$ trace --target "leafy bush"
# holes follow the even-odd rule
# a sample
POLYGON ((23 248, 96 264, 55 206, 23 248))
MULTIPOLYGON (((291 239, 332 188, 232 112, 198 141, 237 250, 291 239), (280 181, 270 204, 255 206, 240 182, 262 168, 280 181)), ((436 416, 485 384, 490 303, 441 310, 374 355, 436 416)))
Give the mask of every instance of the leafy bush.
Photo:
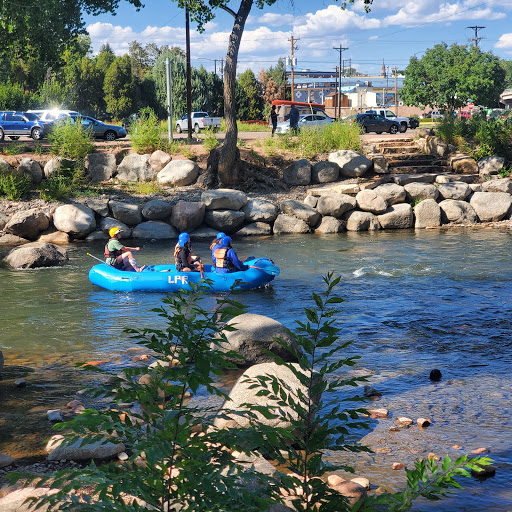
POLYGON ((154 112, 151 108, 147 107, 140 111, 140 118, 138 123, 133 123, 129 130, 130 139, 133 147, 138 154, 146 154, 151 153, 159 149, 163 149, 167 141, 162 137, 163 133, 162 128, 158 119, 154 112))
POLYGON ((83 163, 86 156, 94 151, 93 136, 92 132, 84 127, 81 123, 72 121, 69 117, 56 122, 48 135, 48 139, 51 144, 51 152, 61 157, 76 161, 79 166, 83 167, 83 163))
MULTIPOLYGON (((212 312, 201 307, 202 291, 198 289, 169 296, 154 311, 166 321, 166 328, 127 329, 133 338, 152 352, 160 363, 153 370, 147 367, 126 369, 119 375, 110 377, 112 386, 97 387, 94 396, 110 400, 111 406, 102 410, 88 409, 70 422, 56 425, 57 429, 73 431, 65 436, 68 442, 94 443, 108 435, 111 442, 125 444, 129 455, 126 461, 64 470, 51 475, 9 475, 12 482, 23 476, 40 486, 50 483, 56 494, 35 501, 50 503, 57 510, 100 510, 137 511, 153 507, 157 510, 222 511, 263 511, 286 496, 286 503, 299 511, 385 510, 409 510, 414 499, 421 496, 434 500, 447 493, 451 487, 460 487, 455 476, 469 476, 464 467, 475 469, 490 462, 486 457, 469 461, 465 455, 453 464, 447 456, 439 468, 434 461, 418 461, 414 470, 407 470, 408 484, 403 492, 370 497, 351 509, 343 497, 319 478, 328 471, 352 468, 330 463, 324 456, 330 451, 369 451, 366 447, 348 442, 349 433, 366 425, 358 419, 364 408, 354 409, 351 404, 362 399, 338 392, 342 388, 355 387, 365 379, 361 377, 339 378, 342 368, 354 366, 358 357, 343 354, 350 343, 340 343, 335 306, 344 301, 332 292, 341 279, 328 274, 324 279, 327 288, 323 296, 313 293, 315 308, 305 308, 307 322, 297 321, 298 327, 293 335, 299 364, 289 364, 274 356, 277 364, 287 366, 307 391, 301 392, 280 379, 266 375, 256 377, 250 384, 259 395, 266 395, 269 406, 249 407, 236 413, 253 423, 247 428, 217 430, 213 423, 217 408, 205 406, 204 394, 227 397, 216 384, 215 376, 235 366, 227 360, 238 355, 232 352, 223 353, 213 347, 226 342, 225 332, 237 329, 226 321, 244 312, 244 307, 229 296, 217 300, 212 312), (260 454, 279 462, 286 472, 278 471, 272 476, 256 473, 239 463, 237 452, 250 456, 260 454), (269 427, 257 422, 258 415, 282 420, 286 427, 269 427), (123 411, 116 403, 137 403, 136 407, 123 411), (188 401, 187 396, 200 393, 202 400, 188 401)), ((98 372, 97 367, 85 367, 98 372)))
POLYGON ((209 127, 204 130, 203 131, 204 135, 203 142, 203 146, 207 151, 211 151, 217 147, 220 143, 215 134, 213 128, 209 127))
POLYGON ((25 174, 22 174, 12 171, 8 172, 0 172, 0 196, 4 196, 10 200, 17 201, 20 199, 30 190, 32 182, 30 177, 25 174))
POLYGON ((45 201, 58 201, 66 199, 70 196, 73 188, 73 178, 62 174, 55 174, 42 181, 39 187, 40 198, 45 201))

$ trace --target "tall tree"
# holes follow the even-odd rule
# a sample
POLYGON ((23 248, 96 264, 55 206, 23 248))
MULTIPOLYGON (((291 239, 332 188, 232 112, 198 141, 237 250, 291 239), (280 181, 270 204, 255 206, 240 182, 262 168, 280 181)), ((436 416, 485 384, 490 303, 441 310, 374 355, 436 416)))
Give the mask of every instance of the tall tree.
POLYGON ((105 101, 107 110, 114 118, 119 119, 128 116, 133 109, 134 103, 134 82, 131 69, 131 64, 129 54, 124 56, 115 58, 105 75, 104 87, 103 88, 105 95, 105 101))
POLYGON ((505 71, 506 74, 505 79, 505 87, 508 88, 512 88, 512 60, 501 60, 501 65, 505 71))
POLYGON ((262 99, 259 93, 259 85, 253 72, 249 68, 243 73, 241 74, 238 80, 237 93, 238 113, 240 120, 258 120, 262 118, 263 104, 262 99))
MULTIPOLYGON (((237 11, 233 10, 228 0, 209 0, 208 4, 203 0, 172 0, 177 2, 180 7, 188 9, 192 20, 197 23, 198 30, 202 32, 205 23, 214 19, 216 9, 221 9, 234 17, 233 27, 229 39, 224 71, 224 113, 226 124, 226 135, 218 155, 211 161, 210 170, 216 172, 220 185, 231 185, 237 183, 240 169, 240 158, 237 146, 237 138, 238 134, 236 120, 236 72, 238 55, 245 24, 253 5, 262 10, 266 5, 273 5, 278 0, 240 0, 237 11)), ((352 4, 356 0, 342 0, 339 4, 341 8, 346 8, 347 4, 352 4)), ((368 11, 373 0, 361 0, 368 11)))
POLYGON ((405 71, 404 85, 400 93, 402 99, 407 105, 424 106, 428 105, 445 109, 450 113, 456 109, 465 106, 470 99, 479 104, 490 106, 497 105, 500 93, 504 90, 505 71, 500 64, 500 60, 490 52, 483 53, 476 47, 468 47, 455 44, 449 47, 445 43, 441 43, 428 50, 421 59, 412 57, 405 71))

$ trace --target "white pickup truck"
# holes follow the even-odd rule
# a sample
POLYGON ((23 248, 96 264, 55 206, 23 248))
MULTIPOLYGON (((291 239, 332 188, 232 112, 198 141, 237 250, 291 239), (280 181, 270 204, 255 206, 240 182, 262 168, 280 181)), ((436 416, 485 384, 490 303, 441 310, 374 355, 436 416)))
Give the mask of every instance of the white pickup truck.
MULTIPOLYGON (((216 132, 221 126, 221 117, 210 117, 207 112, 191 112, 192 120, 192 128, 195 133, 199 133, 201 129, 211 128, 216 132)), ((176 125, 175 128, 177 133, 181 133, 183 131, 188 131, 188 118, 186 114, 184 117, 176 121, 176 125)))
POLYGON ((377 114, 387 119, 399 122, 401 126, 400 132, 402 133, 406 132, 407 128, 412 128, 410 129, 416 128, 419 124, 416 119, 409 119, 408 117, 404 117, 396 116, 396 114, 390 110, 380 109, 375 109, 371 110, 368 110, 364 113, 370 113, 377 114))

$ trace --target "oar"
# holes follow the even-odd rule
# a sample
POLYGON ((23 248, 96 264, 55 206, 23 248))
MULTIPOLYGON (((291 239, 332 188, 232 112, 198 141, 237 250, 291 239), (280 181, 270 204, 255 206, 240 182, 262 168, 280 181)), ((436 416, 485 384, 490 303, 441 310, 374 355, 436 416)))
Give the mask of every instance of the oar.
POLYGON ((95 259, 101 263, 105 263, 105 261, 89 253, 85 253, 89 256, 95 259))
POLYGON ((247 265, 248 267, 260 270, 270 275, 277 276, 279 276, 280 272, 279 268, 274 266, 266 267, 260 267, 249 265, 247 265))

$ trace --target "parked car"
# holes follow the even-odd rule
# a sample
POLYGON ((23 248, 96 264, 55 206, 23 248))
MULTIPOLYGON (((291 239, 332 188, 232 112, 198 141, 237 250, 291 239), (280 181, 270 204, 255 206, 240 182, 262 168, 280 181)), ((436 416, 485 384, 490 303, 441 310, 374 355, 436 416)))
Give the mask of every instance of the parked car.
POLYGON ((363 113, 347 117, 344 121, 350 124, 356 122, 361 125, 364 132, 375 132, 379 134, 386 132, 393 134, 400 132, 401 126, 399 122, 384 118, 384 117, 377 114, 367 113, 363 113))
POLYGON ((42 139, 48 129, 48 122, 46 125, 42 123, 38 116, 32 113, 19 112, 13 111, 2 111, 0 114, 0 141, 4 140, 4 136, 9 136, 13 140, 17 140, 21 136, 29 136, 36 140, 42 139))
MULTIPOLYGON (((207 128, 211 128, 215 130, 220 129, 221 125, 221 117, 210 117, 207 112, 191 112, 192 120, 192 128, 196 134, 200 132, 201 129, 207 128)), ((188 118, 186 114, 183 118, 177 120, 175 128, 178 134, 183 132, 181 131, 188 131, 188 118)))
MULTIPOLYGON (((332 118, 329 117, 324 114, 317 113, 317 114, 299 115, 298 130, 305 128, 319 128, 328 124, 332 124, 333 122, 332 118)), ((278 123, 275 133, 282 134, 290 132, 290 121, 285 121, 287 122, 278 123)))
POLYGON ((102 138, 108 141, 113 141, 117 139, 126 137, 127 133, 125 128, 121 126, 106 124, 91 117, 72 114, 68 117, 74 122, 80 122, 85 128, 90 129, 93 133, 95 138, 102 138))
POLYGON ((27 113, 31 113, 36 114, 43 123, 54 121, 68 116, 72 114, 79 115, 79 113, 75 111, 70 110, 50 109, 43 109, 39 110, 28 110, 27 113))
POLYGON ((418 118, 414 117, 410 117, 409 120, 409 128, 412 129, 418 128, 420 123, 418 118))
POLYGON ((410 127, 410 119, 407 117, 400 117, 396 115, 393 111, 389 110, 381 109, 375 110, 366 110, 365 113, 373 114, 377 114, 389 120, 396 121, 400 124, 400 132, 405 133, 408 127, 410 127))
POLYGON ((133 113, 129 115, 124 119, 123 118, 122 126, 128 131, 131 127, 134 124, 138 123, 140 119, 140 115, 137 113, 133 113))

